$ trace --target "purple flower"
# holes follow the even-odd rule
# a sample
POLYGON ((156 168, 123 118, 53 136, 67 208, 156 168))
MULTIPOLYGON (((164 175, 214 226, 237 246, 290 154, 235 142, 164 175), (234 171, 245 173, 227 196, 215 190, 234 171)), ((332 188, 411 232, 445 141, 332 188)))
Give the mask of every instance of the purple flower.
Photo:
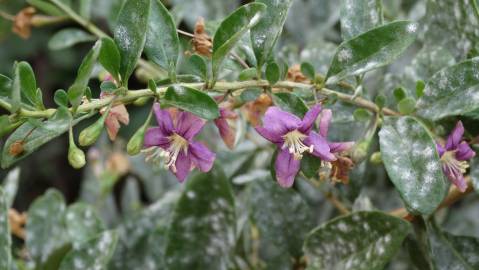
POLYGON ((146 160, 162 157, 166 158, 166 167, 170 169, 176 176, 180 182, 183 182, 190 171, 196 166, 200 171, 205 172, 209 171, 212 167, 215 159, 215 154, 209 150, 206 146, 201 143, 193 141, 193 138, 200 132, 204 125, 205 121, 188 112, 179 112, 174 122, 171 114, 166 110, 162 110, 159 104, 155 103, 153 107, 158 124, 158 127, 150 128, 146 131, 145 137, 144 146, 149 148, 146 151, 149 155, 146 160))
POLYGON ((468 167, 468 160, 475 156, 475 153, 463 139, 464 129, 462 122, 460 120, 448 138, 445 147, 438 143, 436 145, 438 151, 441 158, 443 172, 454 185, 463 193, 467 188, 467 183, 463 175, 468 167))
POLYGON ((218 129, 221 137, 224 142, 229 149, 233 149, 234 147, 235 141, 235 137, 236 129, 227 122, 235 119, 238 117, 236 113, 235 112, 228 108, 222 107, 224 108, 220 108, 220 117, 214 120, 214 122, 218 129))
POLYGON ((263 119, 263 126, 258 126, 255 128, 258 133, 268 140, 276 144, 280 149, 275 162, 276 178, 281 187, 290 187, 294 184, 294 179, 300 168, 300 161, 304 152, 308 152, 315 156, 320 158, 325 161, 332 161, 336 160, 335 155, 331 153, 331 149, 325 138, 312 130, 313 125, 321 110, 321 106, 318 104, 313 107, 307 112, 302 120, 296 116, 288 112, 283 111, 277 107, 271 107, 267 110, 263 119))

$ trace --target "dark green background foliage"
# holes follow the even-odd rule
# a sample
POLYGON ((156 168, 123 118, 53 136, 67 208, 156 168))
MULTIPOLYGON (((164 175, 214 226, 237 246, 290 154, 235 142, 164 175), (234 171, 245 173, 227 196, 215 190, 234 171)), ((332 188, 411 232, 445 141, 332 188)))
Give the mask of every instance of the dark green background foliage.
POLYGON ((413 269, 479 269, 479 158, 473 159, 467 172, 471 185, 467 195, 447 207, 440 206, 448 194, 450 183, 443 174, 435 143, 448 135, 458 120, 464 122, 466 141, 479 151, 479 3, 474 0, 291 0, 0 0, 0 144, 2 148, 0 178, 0 270, 143 269, 199 270, 308 269, 388 269, 392 270, 413 269), (349 184, 332 184, 326 165, 306 154, 293 187, 288 189, 281 188, 274 179, 275 148, 258 135, 240 107, 255 99, 263 92, 270 94, 273 104, 300 117, 319 101, 334 113, 328 136, 329 141, 355 141, 356 145, 348 154, 356 164, 349 172, 349 184), (144 154, 129 157, 125 151, 129 138, 146 123, 153 96, 159 97, 161 105, 179 108, 209 121, 198 138, 217 154, 214 166, 209 173, 192 172, 183 185, 163 166, 146 162, 144 154), (111 142, 104 131, 93 146, 84 149, 88 165, 76 171, 68 164, 69 130, 72 125, 73 138, 101 117, 87 111, 76 112, 84 97, 97 99, 102 91, 146 97, 128 105, 130 124, 122 127, 116 140, 111 142), (224 145, 212 121, 219 116, 218 95, 212 91, 222 92, 242 90, 234 99, 239 116, 235 121, 235 147, 232 151, 224 145), (75 16, 42 26, 34 25, 27 40, 12 33, 12 17, 29 4, 37 7, 37 16, 75 16), (205 18, 205 28, 212 41, 210 57, 195 55, 191 37, 181 32, 194 32, 195 22, 201 17, 205 18), (28 214, 25 239, 12 235, 7 213, 10 207, 28 214), (307 82, 286 86, 288 67, 298 65, 307 82), (25 138, 23 155, 10 155, 11 145, 25 138), (101 81, 107 71, 121 86, 101 81), (411 214, 406 220, 394 209, 403 208, 411 214), (22 111, 41 113, 42 117, 26 116, 22 111), (227 88, 244 82, 252 87, 227 88))

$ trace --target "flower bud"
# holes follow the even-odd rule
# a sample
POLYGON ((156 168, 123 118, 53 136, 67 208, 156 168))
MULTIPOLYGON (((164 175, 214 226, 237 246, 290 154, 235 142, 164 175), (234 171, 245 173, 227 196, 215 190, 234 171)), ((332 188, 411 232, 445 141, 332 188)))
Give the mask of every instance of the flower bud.
POLYGON ((79 144, 82 146, 88 146, 94 144, 98 138, 100 136, 104 126, 104 119, 103 117, 99 119, 96 122, 82 131, 79 136, 79 144))
POLYGON ((68 155, 68 160, 70 164, 73 168, 78 169, 82 168, 85 164, 86 163, 85 156, 84 152, 73 144, 70 144, 68 155))
POLYGON ((144 143, 144 139, 146 128, 146 126, 141 126, 135 133, 131 138, 128 143, 127 146, 127 153, 132 156, 136 155, 141 152, 140 151, 142 148, 144 143))
POLYGON ((375 165, 379 165, 382 164, 382 159, 381 154, 380 152, 376 152, 372 154, 370 158, 370 162, 375 165))
POLYGON ((370 140, 363 140, 357 143, 352 151, 352 158, 355 163, 361 162, 362 161, 366 158, 368 151, 370 143, 370 140))

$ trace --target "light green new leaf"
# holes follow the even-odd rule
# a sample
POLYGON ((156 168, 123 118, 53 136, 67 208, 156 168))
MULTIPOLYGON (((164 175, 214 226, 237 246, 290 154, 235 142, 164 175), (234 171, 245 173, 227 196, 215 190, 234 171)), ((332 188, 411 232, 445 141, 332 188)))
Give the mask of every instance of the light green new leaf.
POLYGON ((418 114, 426 118, 433 120, 438 120, 448 116, 461 115, 471 112, 479 108, 479 58, 474 58, 450 67, 445 68, 433 75, 426 85, 423 96, 418 100, 418 114))
POLYGON ((379 212, 357 212, 350 215, 336 218, 312 231, 305 241, 304 249, 309 262, 308 269, 315 270, 344 269, 367 270, 381 270, 400 248, 403 241, 410 230, 410 226, 407 221, 379 212))
POLYGON ((0 269, 11 269, 12 265, 12 259, 11 248, 12 242, 11 238, 9 221, 8 214, 9 209, 8 200, 6 195, 1 186, 0 188, 0 269))
POLYGON ((35 76, 33 70, 30 65, 26 62, 21 62, 17 63, 16 67, 15 78, 18 82, 20 87, 21 95, 25 100, 27 102, 39 109, 43 109, 43 103, 41 97, 41 93, 38 92, 41 91, 37 88, 35 76))
POLYGON ((166 254, 165 254, 167 269, 177 270, 204 269, 215 270, 227 269, 228 263, 235 244, 235 210, 233 193, 230 184, 221 168, 217 164, 207 173, 199 173, 187 181, 186 187, 175 208, 167 238, 166 254))
POLYGON ((148 31, 148 20, 150 8, 150 0, 126 0, 118 16, 118 19, 114 33, 114 38, 120 52, 121 58, 120 73, 123 86, 127 86, 128 80, 132 73, 142 53, 146 40, 146 34, 148 31))
POLYGON ((348 40, 354 37, 380 25, 381 21, 382 14, 381 5, 382 5, 381 0, 364 0, 360 1, 354 0, 341 0, 340 18, 341 22, 341 33, 343 40, 348 40))
POLYGON ((80 29, 72 28, 66 28, 59 31, 53 35, 50 39, 48 43, 48 48, 51 50, 60 50, 69 48, 79 43, 95 41, 96 39, 94 36, 80 29))
POLYGON ((146 36, 145 52, 148 58, 152 61, 170 72, 175 72, 179 54, 179 39, 175 23, 167 8, 166 9, 160 0, 151 0, 151 9, 148 21, 148 32, 146 36))
POLYGON ((398 57, 402 53, 415 41, 418 25, 410 21, 396 21, 370 30, 362 34, 340 44, 337 50, 327 74, 327 84, 333 84, 348 76, 359 75, 366 72, 386 65, 390 63, 398 57))
POLYGON ((196 89, 178 85, 169 86, 165 94, 164 100, 167 105, 173 106, 192 113, 210 121, 219 117, 219 109, 217 103, 209 96, 204 92, 202 92, 196 89))
POLYGON ((213 42, 212 69, 213 81, 217 79, 219 70, 223 61, 236 44, 246 32, 258 22, 262 13, 267 7, 261 3, 251 3, 246 5, 241 6, 226 18, 221 23, 214 35, 213 42))
POLYGON ((101 47, 99 57, 99 61, 104 68, 112 75, 115 80, 119 82, 120 80, 119 73, 120 75, 120 66, 121 58, 119 50, 117 46, 113 40, 109 37, 101 38, 101 47))
POLYGON ((118 239, 118 234, 114 231, 104 231, 104 232, 89 240, 73 248, 65 257, 62 261, 59 270, 73 270, 96 269, 107 269, 107 266, 112 257, 116 247, 118 239))
POLYGON ((251 40, 257 63, 257 67, 260 69, 267 61, 281 33, 287 17, 288 11, 293 1, 291 0, 257 0, 256 3, 262 3, 266 5, 266 10, 257 24, 251 28, 251 40))
POLYGON ((423 125, 414 118, 410 117, 387 117, 379 133, 380 141, 381 156, 389 176, 410 211, 424 215, 430 215, 438 206, 443 200, 447 193, 449 185, 442 171, 439 156, 436 150, 436 143, 423 125))

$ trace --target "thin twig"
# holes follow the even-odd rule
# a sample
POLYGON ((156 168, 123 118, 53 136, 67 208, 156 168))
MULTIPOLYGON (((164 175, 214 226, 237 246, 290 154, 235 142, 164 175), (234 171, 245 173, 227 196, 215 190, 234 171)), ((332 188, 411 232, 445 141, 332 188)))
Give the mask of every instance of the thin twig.
POLYGON ((330 192, 326 193, 324 193, 325 197, 330 203, 334 205, 337 210, 343 215, 347 215, 350 214, 350 210, 333 194, 330 192))
POLYGON ((6 11, 0 10, 0 17, 4 18, 4 19, 9 21, 13 21, 15 20, 15 16, 12 15, 5 12, 6 11))

